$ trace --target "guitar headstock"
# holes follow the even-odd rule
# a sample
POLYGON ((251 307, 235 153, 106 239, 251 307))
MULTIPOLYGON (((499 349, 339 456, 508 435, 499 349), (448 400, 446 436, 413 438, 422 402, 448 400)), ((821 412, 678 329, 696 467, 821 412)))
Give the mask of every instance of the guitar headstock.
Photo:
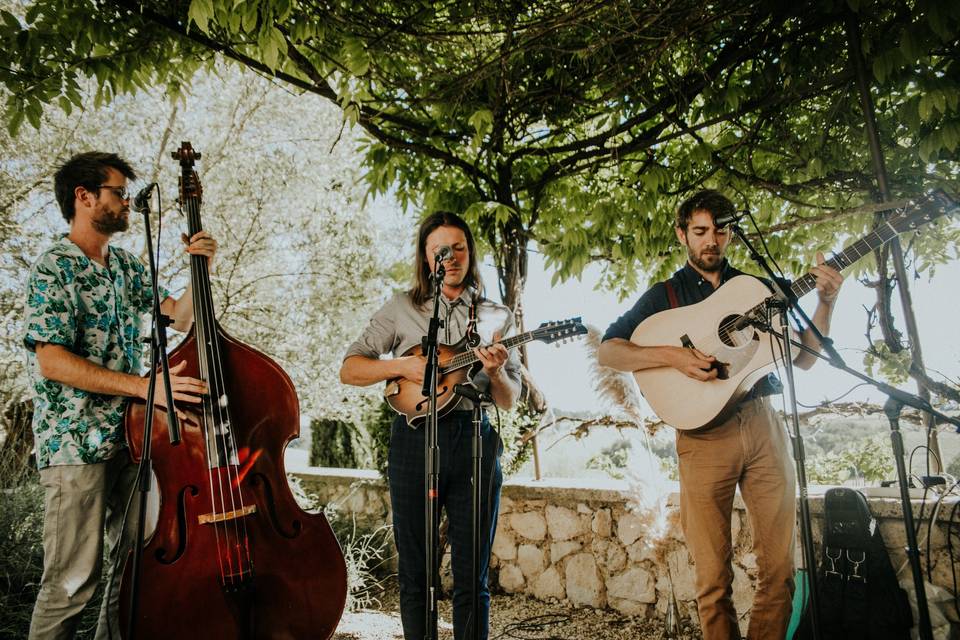
POLYGON ((554 343, 564 342, 575 339, 579 336, 587 334, 587 328, 581 323, 581 317, 577 317, 561 321, 545 322, 535 329, 531 333, 534 338, 547 344, 554 343))
POLYGON ((889 218, 887 222, 898 232, 914 230, 927 223, 947 214, 955 213, 960 208, 960 204, 942 190, 937 190, 928 194, 923 198, 909 203, 896 215, 889 218))

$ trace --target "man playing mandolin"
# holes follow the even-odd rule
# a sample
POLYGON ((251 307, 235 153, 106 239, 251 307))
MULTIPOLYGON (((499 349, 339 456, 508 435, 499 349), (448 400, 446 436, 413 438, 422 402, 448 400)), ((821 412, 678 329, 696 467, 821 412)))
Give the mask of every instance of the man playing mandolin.
MULTIPOLYGON (((477 388, 488 392, 498 407, 510 408, 520 391, 520 363, 515 351, 510 352, 498 341, 513 330, 513 316, 507 308, 483 298, 473 234, 464 220, 452 213, 440 212, 427 217, 418 228, 413 289, 392 297, 374 316, 357 341, 349 346, 339 373, 342 383, 365 386, 401 377, 422 385, 426 361, 417 348, 414 355, 405 355, 426 336, 433 306, 432 275, 438 253, 448 253, 440 303, 441 328, 437 340, 443 344, 454 344, 475 334, 487 345, 473 347, 482 368, 472 379, 477 388), (394 358, 379 358, 390 352, 394 358)), ((426 600, 424 490, 424 428, 410 428, 403 416, 397 416, 392 425, 388 464, 388 474, 395 540, 399 556, 400 609, 405 639, 420 640, 425 636, 426 600)), ((439 504, 447 510, 454 582, 453 611, 455 638, 467 638, 470 629, 472 546, 471 530, 472 402, 463 398, 439 420, 439 504)), ((487 569, 497 518, 501 481, 499 439, 484 415, 482 430, 481 527, 480 574, 478 580, 480 638, 487 638, 489 607, 487 569)))
MULTIPOLYGON (((788 434, 766 397, 779 391, 779 382, 773 376, 760 379, 728 420, 700 431, 676 430, 681 496, 681 526, 695 566, 698 610, 704 639, 709 640, 740 638, 737 617, 731 596, 733 583, 731 522, 733 500, 738 484, 750 518, 758 567, 758 584, 750 619, 748 638, 759 640, 783 639, 790 618, 793 587, 795 527, 795 476, 788 434)), ((635 328, 648 317, 667 309, 699 303, 740 272, 729 264, 724 255, 730 239, 727 229, 715 226, 716 218, 734 214, 733 202, 715 190, 701 190, 680 205, 675 225, 677 239, 687 249, 688 262, 667 281, 654 284, 631 309, 608 328, 599 351, 599 363, 625 372, 669 366, 694 379, 707 382, 718 377, 719 364, 711 354, 680 346, 641 346, 630 341, 635 328)), ((832 311, 843 279, 839 272, 825 264, 821 253, 813 270, 819 302, 811 321, 824 334, 828 333, 832 311)), ((794 359, 797 366, 807 369, 816 361, 813 355, 802 352, 794 359)), ((818 350, 817 338, 808 329, 801 337, 803 344, 818 350)))
MULTIPOLYGON (((43 539, 44 570, 30 628, 30 639, 72 638, 81 612, 100 582, 105 539, 109 558, 115 557, 114 549, 130 547, 137 520, 133 509, 127 518, 125 531, 121 531, 125 506, 134 486, 137 470, 127 451, 123 431, 125 397, 146 398, 148 381, 140 375, 144 366, 142 337, 149 329, 142 317, 152 309, 152 285, 143 265, 133 254, 109 244, 113 234, 128 229, 130 196, 126 184, 136 176, 129 164, 114 153, 88 152, 73 156, 58 169, 54 182, 56 199, 71 231, 42 253, 30 272, 25 309, 25 345, 29 351, 30 371, 35 393, 33 423, 37 462, 45 495, 43 539)), ((113 565, 108 569, 112 598, 103 600, 95 638, 120 637, 118 626, 119 575, 113 576, 113 565)), ((162 312, 173 319, 173 327, 185 332, 194 321, 190 288, 178 299, 171 298, 165 289, 160 292, 162 312)), ((170 370, 174 400, 197 403, 206 389, 203 381, 178 375, 182 367, 170 370)), ((203 230, 186 241, 188 253, 213 259, 217 242, 203 230)), ((162 384, 156 385, 156 403, 166 402, 162 384)))

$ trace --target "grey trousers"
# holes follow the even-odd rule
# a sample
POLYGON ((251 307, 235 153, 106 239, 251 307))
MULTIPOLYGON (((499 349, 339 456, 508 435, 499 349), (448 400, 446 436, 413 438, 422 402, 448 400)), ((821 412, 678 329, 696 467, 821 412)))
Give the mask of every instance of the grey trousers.
POLYGON ((106 462, 90 464, 55 466, 40 470, 40 480, 45 492, 45 510, 43 532, 44 568, 40 588, 31 621, 29 636, 30 640, 73 638, 82 611, 95 592, 101 578, 105 541, 111 563, 108 575, 113 584, 109 603, 103 598, 95 639, 119 638, 119 575, 112 576, 112 560, 117 543, 121 543, 121 564, 125 558, 136 527, 136 496, 126 523, 126 535, 120 535, 126 501, 135 482, 137 467, 131 462, 127 452, 123 451, 106 462))

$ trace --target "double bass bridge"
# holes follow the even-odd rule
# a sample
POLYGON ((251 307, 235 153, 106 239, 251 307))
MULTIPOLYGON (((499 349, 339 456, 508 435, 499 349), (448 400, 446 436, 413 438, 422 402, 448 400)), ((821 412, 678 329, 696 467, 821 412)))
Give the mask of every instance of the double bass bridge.
POLYGON ((208 513, 199 515, 198 520, 200 524, 214 524, 238 519, 252 514, 256 512, 256 505, 249 505, 241 508, 221 513, 208 513))

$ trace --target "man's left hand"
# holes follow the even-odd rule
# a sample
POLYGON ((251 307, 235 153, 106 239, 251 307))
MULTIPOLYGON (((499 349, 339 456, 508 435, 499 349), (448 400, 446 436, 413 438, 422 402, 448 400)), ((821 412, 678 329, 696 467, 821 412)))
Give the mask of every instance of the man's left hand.
POLYGON ((186 250, 189 254, 206 256, 208 260, 208 267, 212 266, 213 260, 217 247, 217 242, 207 231, 202 230, 188 238, 185 233, 181 236, 183 241, 186 246, 186 250))
POLYGON ((822 252, 816 252, 817 265, 810 270, 816 280, 816 287, 820 301, 825 304, 832 306, 836 299, 844 279, 841 273, 827 264, 822 252))
POLYGON ((478 347, 473 350, 482 364, 484 372, 492 379, 496 378, 500 373, 509 356, 507 348, 499 341, 501 337, 499 333, 494 333, 493 338, 493 344, 478 347))

